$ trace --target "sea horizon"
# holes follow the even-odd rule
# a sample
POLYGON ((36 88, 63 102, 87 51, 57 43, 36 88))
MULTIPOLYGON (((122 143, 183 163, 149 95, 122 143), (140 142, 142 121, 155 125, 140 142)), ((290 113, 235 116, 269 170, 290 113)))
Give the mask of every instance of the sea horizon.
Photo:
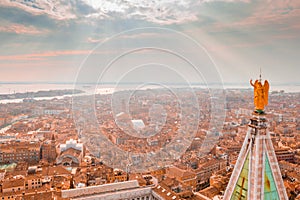
MULTIPOLYGON (((32 92, 53 90, 76 89, 80 89, 86 92, 87 88, 95 89, 95 88, 103 90, 108 89, 116 88, 116 85, 120 89, 123 85, 125 89, 135 89, 136 87, 131 88, 130 86, 137 86, 145 84, 145 83, 134 82, 130 82, 119 84, 112 82, 108 82, 99 84, 95 83, 83 83, 61 82, 0 82, 0 94, 10 94, 32 92)), ((283 91, 289 93, 300 92, 300 83, 271 83, 270 91, 283 91)), ((149 85, 144 85, 143 88, 150 89, 160 88, 160 86, 165 86, 179 87, 177 88, 183 87, 208 88, 207 84, 199 83, 190 83, 190 86, 186 83, 169 83, 160 83, 161 85, 153 83, 149 83, 149 85)), ((248 83, 222 83, 224 84, 216 83, 210 83, 209 86, 216 86, 220 88, 227 89, 250 89, 253 87, 248 83)))

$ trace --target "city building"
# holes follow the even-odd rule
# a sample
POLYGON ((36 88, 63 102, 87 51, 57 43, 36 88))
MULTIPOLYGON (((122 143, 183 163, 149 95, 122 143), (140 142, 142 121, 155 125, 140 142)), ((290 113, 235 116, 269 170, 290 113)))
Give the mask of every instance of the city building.
POLYGON ((62 198, 66 198, 72 200, 76 200, 83 199, 87 200, 98 199, 103 199, 118 200, 122 199, 139 200, 165 200, 161 196, 154 192, 151 187, 140 187, 137 180, 132 180, 134 181, 129 181, 116 183, 104 184, 106 185, 93 186, 85 188, 80 188, 68 190, 62 190, 62 198))
POLYGON ((196 187, 196 173, 192 172, 193 171, 184 170, 174 166, 167 168, 166 172, 166 176, 168 176, 170 178, 174 178, 178 181, 183 185, 185 185, 191 188, 191 189, 195 189, 196 187))
POLYGON ((13 141, 15 142, 10 142, 2 144, 0 144, 0 163, 16 163, 25 161, 29 163, 38 163, 40 159, 40 144, 35 142, 29 142, 13 141))
POLYGON ((37 166, 33 166, 28 168, 27 176, 25 178, 25 188, 26 190, 31 189, 40 188, 42 185, 42 174, 37 172, 37 166))
POLYGON ((66 142, 65 144, 61 144, 59 149, 60 151, 60 152, 56 160, 56 164, 60 165, 61 164, 64 166, 79 166, 82 160, 85 155, 84 147, 82 143, 79 143, 75 140, 71 139, 67 141, 66 142))
POLYGON ((43 143, 41 147, 42 159, 48 161, 50 163, 54 162, 56 159, 57 154, 56 149, 56 144, 55 140, 54 135, 52 135, 52 139, 51 140, 47 140, 43 143))
POLYGON ((53 108, 48 108, 44 109, 44 114, 47 115, 58 115, 66 111, 65 109, 53 108))
POLYGON ((275 149, 275 153, 278 161, 284 160, 290 162, 294 162, 295 154, 295 153, 288 148, 277 148, 279 149, 275 149))

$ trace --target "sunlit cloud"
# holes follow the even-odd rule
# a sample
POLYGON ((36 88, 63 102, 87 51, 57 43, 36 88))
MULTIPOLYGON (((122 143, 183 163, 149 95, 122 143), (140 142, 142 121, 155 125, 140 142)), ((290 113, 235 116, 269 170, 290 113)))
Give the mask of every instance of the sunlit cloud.
POLYGON ((60 20, 76 19, 81 18, 104 19, 112 19, 116 17, 126 19, 140 19, 159 24, 179 24, 191 21, 198 21, 198 9, 203 3, 218 2, 227 2, 231 3, 238 2, 250 2, 247 0, 202 0, 198 1, 190 0, 131 0, 124 1, 120 0, 94 0, 70 1, 59 0, 53 1, 44 0, 34 1, 16 0, 14 1, 4 0, 0 2, 0 6, 16 7, 36 15, 45 14, 53 18, 60 20), (83 6, 91 8, 87 11, 83 12, 77 12, 75 7, 79 7, 78 10, 83 6))
POLYGON ((68 1, 50 1, 46 0, 32 1, 17 0, 13 1, 7 0, 3 0, 1 1, 0 2, 0 6, 3 6, 16 7, 36 15, 42 14, 46 14, 54 18, 59 20, 76 18, 76 16, 72 11, 71 3, 68 1))
MULTIPOLYGON (((17 0, 13 1, 3 0, 0 3, 1 10, 0 14, 1 22, 0 29, 1 39, 0 59, 1 79, 5 80, 10 77, 3 73, 4 68, 11 71, 10 81, 14 79, 14 73, 24 74, 24 68, 39 67, 40 73, 44 70, 44 74, 56 66, 66 66, 75 73, 76 67, 94 48, 97 44, 108 41, 118 34, 131 29, 149 27, 160 27, 186 33, 199 42, 204 44, 220 66, 225 81, 231 81, 237 77, 241 80, 245 80, 257 65, 262 63, 271 74, 281 80, 281 76, 277 75, 274 69, 281 69, 283 65, 291 68, 281 73, 290 79, 298 80, 297 73, 299 74, 299 61, 295 55, 299 52, 299 37, 300 0, 263 0, 259 1, 249 0, 122 0, 80 0, 76 1, 58 0, 45 0, 33 1, 17 0), (8 68, 14 65, 14 70, 8 68)), ((120 41, 114 41, 115 47, 92 53, 104 58, 109 54, 116 54, 116 48, 133 48, 136 39, 147 39, 152 46, 151 38, 161 38, 161 42, 167 42, 161 34, 157 37, 152 32, 142 34, 122 34, 114 38, 120 41)), ((183 45, 179 43, 170 45, 183 45)), ((175 37, 168 34, 170 38, 175 37)))
POLYGON ((218 24, 218 28, 222 29, 226 27, 243 29, 245 28, 250 29, 253 27, 257 27, 272 26, 286 26, 292 28, 298 28, 299 26, 298 20, 296 20, 300 18, 300 1, 296 0, 285 1, 273 0, 272 1, 268 0, 261 0, 257 7, 251 15, 241 20, 228 24, 218 24))
POLYGON ((12 60, 10 61, 19 60, 25 60, 23 61, 30 60, 43 60, 48 57, 68 56, 77 55, 86 55, 90 53, 92 51, 84 50, 75 50, 71 51, 52 51, 40 53, 24 54, 18 55, 14 55, 0 56, 0 60, 12 60))
POLYGON ((32 35, 43 34, 50 32, 47 30, 40 30, 36 28, 33 26, 25 26, 21 24, 8 24, 6 25, 2 25, 0 28, 0 32, 14 33, 19 34, 28 34, 32 35))

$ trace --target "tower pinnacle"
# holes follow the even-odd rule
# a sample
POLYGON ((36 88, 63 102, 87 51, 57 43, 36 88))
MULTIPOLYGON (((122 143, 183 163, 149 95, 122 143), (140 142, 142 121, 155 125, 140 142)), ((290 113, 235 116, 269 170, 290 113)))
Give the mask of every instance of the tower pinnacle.
POLYGON ((282 178, 280 170, 275 153, 268 129, 268 126, 266 116, 263 112, 263 106, 267 104, 267 94, 269 86, 266 80, 264 86, 261 85, 261 81, 256 80, 254 85, 251 80, 250 82, 254 87, 254 101, 256 109, 248 125, 248 130, 243 145, 241 149, 229 182, 223 198, 225 200, 281 200, 288 200, 285 187, 282 178), (260 107, 262 103, 262 107, 260 107))
POLYGON ((261 74, 261 68, 260 66, 260 70, 259 81, 261 82, 262 81, 261 74))

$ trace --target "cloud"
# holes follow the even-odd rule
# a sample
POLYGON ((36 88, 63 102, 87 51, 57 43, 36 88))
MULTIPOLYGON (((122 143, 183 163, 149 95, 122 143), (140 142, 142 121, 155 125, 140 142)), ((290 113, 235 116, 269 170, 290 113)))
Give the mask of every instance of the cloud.
POLYGON ((274 25, 283 27, 287 26, 291 28, 298 28, 298 23, 300 15, 300 0, 288 0, 290 1, 284 0, 263 0, 256 4, 256 8, 250 16, 243 19, 230 24, 219 24, 220 28, 228 27, 235 28, 245 29, 250 29, 253 27, 257 27, 274 26, 274 25))
POLYGON ((167 24, 180 23, 188 21, 193 21, 197 20, 197 9, 191 11, 193 1, 175 0, 172 1, 168 0, 161 1, 157 0, 147 1, 149 0, 104 0, 100 1, 96 0, 83 0, 84 3, 94 9, 93 12, 89 13, 85 15, 86 18, 97 19, 138 19, 160 24, 167 24))
POLYGON ((21 34, 37 35, 44 34, 48 32, 48 30, 42 30, 38 29, 33 26, 25 26, 21 24, 10 24, 8 25, 2 25, 0 28, 0 32, 12 33, 21 34))
POLYGON ((0 2, 0 6, 5 6, 16 7, 36 15, 46 14, 55 19, 62 20, 89 18, 102 19, 112 19, 116 17, 124 19, 140 19, 159 24, 177 24, 194 21, 198 21, 199 10, 199 6, 205 3, 218 2, 218 1, 231 3, 238 2, 248 2, 248 0, 201 0, 197 1, 191 0, 117 0, 76 0, 72 1, 64 0, 55 0, 51 1, 47 0, 41 0, 37 1, 31 0, 16 0, 14 1, 4 0, 0 2))
POLYGON ((109 38, 103 38, 97 39, 92 37, 88 37, 87 40, 88 43, 99 43, 104 41, 108 39, 109 38))
MULTIPOLYGON (((140 34, 134 33, 136 34, 128 33, 128 32, 118 36, 117 35, 117 39, 129 39, 146 38, 161 37, 161 33, 150 32, 148 33, 138 33, 140 34)), ((88 37, 87 40, 90 43, 99 43, 111 40, 112 39, 116 39, 112 36, 113 37, 107 37, 101 36, 103 37, 88 37)))
POLYGON ((0 0, 0 5, 3 6, 16 7, 36 15, 45 14, 46 14, 54 18, 59 20, 68 19, 72 19, 76 18, 76 16, 72 11, 71 3, 69 1, 65 1, 53 0, 55 1, 41 0, 37 1, 31 0, 18 0, 12 1, 6 0, 2 0, 1 2, 0 0))
POLYGON ((87 55, 92 51, 86 50, 69 50, 67 51, 51 51, 40 53, 25 54, 15 55, 10 55, 0 56, 0 60, 2 61, 7 60, 5 61, 9 60, 14 61, 19 60, 23 61, 22 60, 26 61, 29 60, 43 60, 48 57, 68 56, 77 55, 87 55))
POLYGON ((140 19, 158 24, 166 25, 173 24, 179 24, 187 22, 197 21, 199 13, 199 8, 203 3, 207 3, 216 1, 231 2, 244 2, 244 0, 202 0, 198 1, 190 0, 132 0, 104 0, 100 1, 96 0, 83 0, 84 2, 98 11, 94 13, 89 15, 89 17, 97 18, 114 17, 114 14, 117 13, 119 18, 128 19, 140 19))
MULTIPOLYGON (((44 61, 48 58, 56 58, 64 56, 64 60, 69 60, 65 58, 67 57, 65 56, 81 56, 79 55, 85 56, 91 54, 103 54, 101 55, 108 54, 112 54, 116 52, 113 50, 98 51, 86 50, 63 50, 61 51, 48 51, 40 53, 21 54, 13 55, 6 55, 0 56, 0 61, 44 61)), ((51 60, 51 62, 55 61, 55 59, 53 60, 51 60)))
MULTIPOLYGON (((257 61, 263 61, 262 65, 275 67, 284 65, 289 66, 295 70, 299 63, 295 54, 299 51, 299 34, 300 0, 294 0, 185 0, 63 0, 0 0, 0 19, 1 48, 0 53, 1 69, 15 65, 21 70, 23 66, 39 66, 46 67, 46 63, 52 66, 63 61, 66 63, 58 65, 64 67, 77 60, 81 60, 97 43, 102 42, 114 35, 126 30, 151 26, 162 27, 184 32, 191 31, 194 39, 207 45, 209 51, 218 59, 229 81, 237 70, 239 75, 243 71, 251 73, 251 65, 257 65, 257 61)), ((113 54, 116 48, 134 47, 136 38, 141 37, 150 41, 156 36, 150 33, 132 35, 128 34, 118 38, 123 39, 123 43, 114 42, 119 45, 103 52, 92 52, 102 54, 113 54)), ((161 42, 167 42, 163 38, 161 42)), ((181 45, 179 42, 173 45, 181 45)))

